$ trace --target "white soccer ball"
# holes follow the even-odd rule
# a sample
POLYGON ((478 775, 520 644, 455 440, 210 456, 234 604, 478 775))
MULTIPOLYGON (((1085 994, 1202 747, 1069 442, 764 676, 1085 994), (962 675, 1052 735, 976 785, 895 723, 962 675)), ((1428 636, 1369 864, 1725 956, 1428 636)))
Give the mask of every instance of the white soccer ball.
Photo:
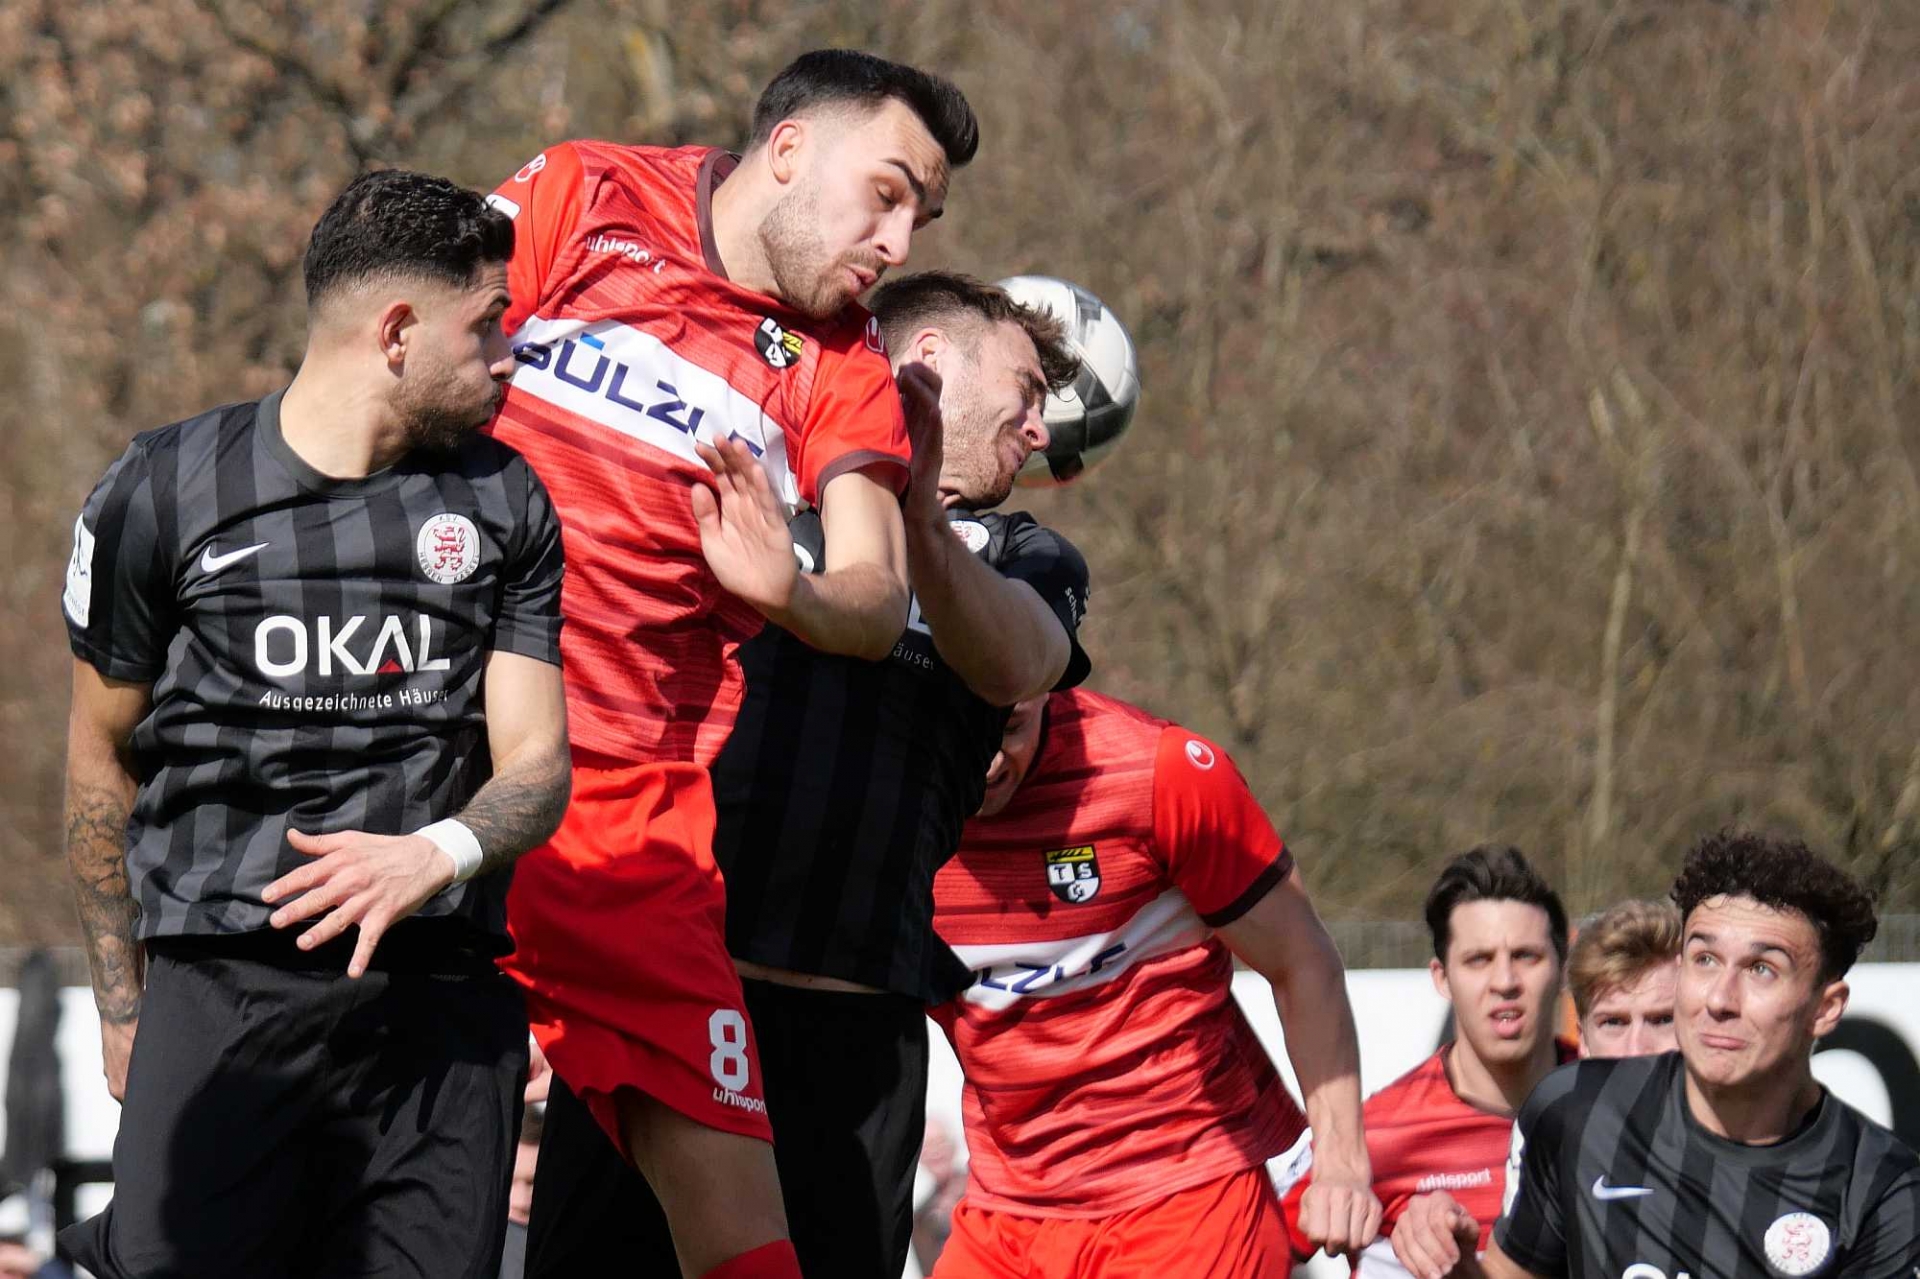
POLYGON ((1124 326, 1099 298, 1081 286, 1049 276, 1021 275, 998 281, 1017 302, 1050 312, 1065 323, 1070 346, 1082 365, 1072 385, 1048 395, 1042 414, 1052 442, 1044 452, 1032 455, 1017 478, 1025 486, 1055 486, 1075 479, 1113 449, 1129 427, 1137 405, 1140 387, 1135 345, 1124 326))

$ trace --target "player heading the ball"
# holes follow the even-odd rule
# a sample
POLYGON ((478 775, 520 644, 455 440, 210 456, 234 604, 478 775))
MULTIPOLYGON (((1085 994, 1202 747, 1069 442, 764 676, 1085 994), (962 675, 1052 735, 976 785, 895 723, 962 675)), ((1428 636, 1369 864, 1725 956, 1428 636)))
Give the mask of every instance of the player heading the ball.
MULTIPOLYGON (((494 432, 526 453, 552 489, 569 550, 564 647, 575 775, 573 804, 559 834, 518 868, 509 909, 516 950, 506 968, 527 989, 533 1029, 555 1072, 659 1194, 686 1275, 797 1276, 776 1174, 764 1086, 738 977, 725 946, 726 893, 713 856, 714 796, 707 769, 735 726, 744 687, 736 651, 770 621, 821 651, 878 660, 890 654, 909 613, 899 496, 908 482, 908 424, 876 322, 854 299, 907 257, 911 236, 941 214, 951 173, 972 159, 979 134, 966 98, 940 78, 853 50, 823 50, 798 57, 761 94, 745 152, 568 142, 550 147, 503 181, 492 196, 519 228, 507 322, 520 361, 494 432), (822 573, 801 574, 786 523, 799 507, 818 509, 824 531, 822 573)), ((540 1274, 548 1211, 561 1204, 535 1189, 528 1266, 540 1274)), ((905 412, 935 414, 932 390, 908 380, 905 412)))

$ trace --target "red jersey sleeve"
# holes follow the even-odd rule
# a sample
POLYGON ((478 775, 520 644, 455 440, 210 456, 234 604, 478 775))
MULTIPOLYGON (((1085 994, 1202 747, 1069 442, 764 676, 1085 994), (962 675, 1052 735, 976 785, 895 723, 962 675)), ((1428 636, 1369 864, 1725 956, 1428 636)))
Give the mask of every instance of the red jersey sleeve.
POLYGON ((1292 860, 1276 830, 1225 752, 1205 739, 1172 724, 1160 736, 1154 775, 1153 824, 1155 846, 1172 880, 1210 927, 1221 927, 1239 918, 1291 871, 1292 860))
POLYGON ((910 451, 899 394, 881 341, 877 322, 868 316, 863 325, 839 324, 822 342, 814 388, 801 429, 797 456, 793 459, 800 497, 817 506, 820 494, 833 478, 850 471, 874 466, 876 478, 898 495, 905 491, 910 451))
POLYGON ((495 189, 487 202, 505 213, 515 222, 515 244, 509 267, 510 306, 503 317, 503 329, 511 336, 541 304, 558 253, 571 236, 586 204, 584 166, 572 143, 560 143, 541 152, 495 189))

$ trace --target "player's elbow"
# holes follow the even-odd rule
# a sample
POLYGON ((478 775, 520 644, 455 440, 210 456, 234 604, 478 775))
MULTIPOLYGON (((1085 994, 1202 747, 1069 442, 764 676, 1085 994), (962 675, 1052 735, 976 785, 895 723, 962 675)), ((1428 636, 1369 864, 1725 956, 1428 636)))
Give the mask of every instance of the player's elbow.
MULTIPOLYGON (((971 670, 949 659, 974 694, 995 707, 1007 708, 1050 691, 1058 684, 1067 667, 1068 653, 1054 651, 1057 646, 1047 641, 1057 637, 1049 636, 1035 643, 1014 642, 974 651, 971 670)), ((939 631, 935 629, 936 647, 939 631)))
POLYGON ((909 595, 903 584, 893 588, 890 583, 890 589, 872 608, 873 624, 859 628, 847 655, 867 661, 877 662, 888 659, 892 654, 900 636, 907 628, 909 617, 909 595))

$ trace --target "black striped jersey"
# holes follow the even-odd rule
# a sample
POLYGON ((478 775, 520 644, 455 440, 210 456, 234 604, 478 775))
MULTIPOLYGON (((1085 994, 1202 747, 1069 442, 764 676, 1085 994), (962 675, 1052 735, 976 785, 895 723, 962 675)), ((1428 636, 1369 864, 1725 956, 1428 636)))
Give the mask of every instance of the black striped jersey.
MULTIPOLYGON (((963 823, 978 809, 1009 712, 980 698, 942 661, 915 597, 905 629, 889 658, 876 663, 821 653, 772 624, 739 650, 746 688, 735 729, 712 768, 718 817, 714 852, 726 880, 728 949, 739 959, 863 984, 929 1001, 946 997, 971 977, 932 932, 933 875, 957 847, 963 823)), ((1059 688, 1079 685, 1091 666, 1076 637, 1088 596, 1088 567, 1071 542, 1026 514, 955 510, 948 511, 949 526, 973 553, 1006 577, 1030 584, 1064 625, 1072 651, 1059 688)), ((809 510, 789 521, 796 552, 805 571, 817 571, 824 563, 824 536, 817 512, 809 510)))
POLYGON ((1518 1116, 1506 1177, 1507 1205, 1494 1235, 1507 1257, 1537 1275, 1597 1279, 1756 1279, 1763 1276, 1825 1276, 1834 1279, 1915 1279, 1920 1273, 1920 1158, 1890 1132, 1861 1116, 1823 1089, 1819 1104, 1794 1133, 1778 1143, 1751 1146, 1721 1138, 1698 1123, 1686 1099, 1684 1061, 1678 1052, 1654 1057, 1586 1060, 1557 1070, 1538 1086, 1518 1116))
MULTIPOLYGON (((73 652, 109 679, 152 684, 152 710, 132 736, 138 791, 128 828, 128 870, 142 937, 246 932, 268 926, 260 890, 307 859, 287 845, 285 831, 402 834, 456 813, 492 773, 481 698, 484 666, 495 649, 558 664, 562 557, 558 523, 537 476, 511 448, 476 433, 451 452, 418 452, 366 479, 330 479, 306 464, 281 436, 278 392, 260 402, 229 405, 137 437, 95 488, 77 521, 63 604, 73 652)), ((466 918, 489 940, 504 939, 505 871, 448 887, 418 914, 466 918)))

